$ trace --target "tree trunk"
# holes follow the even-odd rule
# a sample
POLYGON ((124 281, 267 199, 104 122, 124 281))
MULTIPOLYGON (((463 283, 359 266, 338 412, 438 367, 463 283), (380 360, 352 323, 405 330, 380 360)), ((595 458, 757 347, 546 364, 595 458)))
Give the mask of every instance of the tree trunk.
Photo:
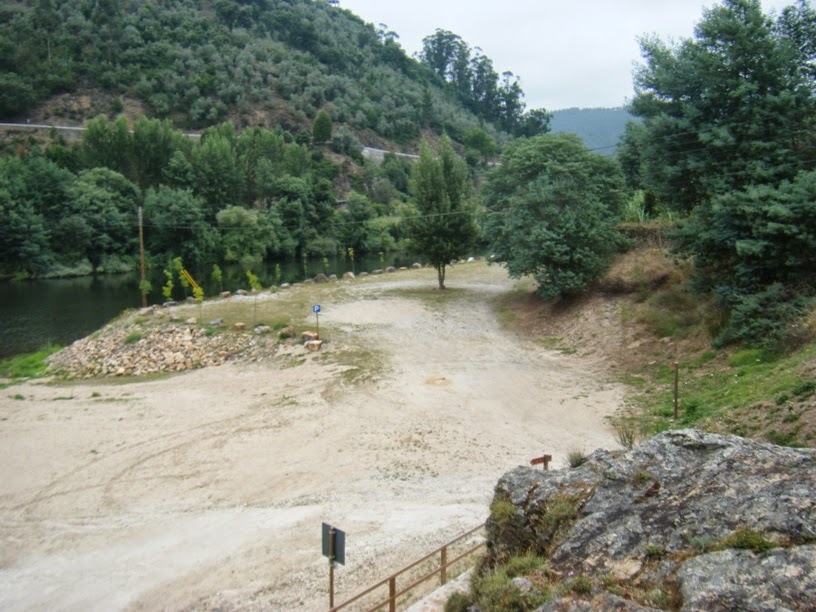
POLYGON ((438 277, 439 287, 442 291, 446 289, 445 284, 445 280, 446 264, 440 264, 436 266, 438 277))

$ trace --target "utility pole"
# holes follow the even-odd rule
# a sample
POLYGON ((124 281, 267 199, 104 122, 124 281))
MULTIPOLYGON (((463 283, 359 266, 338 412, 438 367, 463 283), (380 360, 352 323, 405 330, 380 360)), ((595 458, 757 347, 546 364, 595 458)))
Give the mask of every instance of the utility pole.
POLYGON ((143 220, 142 213, 142 207, 138 207, 138 214, 139 236, 140 258, 140 285, 141 303, 143 308, 147 307, 147 299, 146 294, 143 289, 145 281, 145 268, 144 245, 143 220))

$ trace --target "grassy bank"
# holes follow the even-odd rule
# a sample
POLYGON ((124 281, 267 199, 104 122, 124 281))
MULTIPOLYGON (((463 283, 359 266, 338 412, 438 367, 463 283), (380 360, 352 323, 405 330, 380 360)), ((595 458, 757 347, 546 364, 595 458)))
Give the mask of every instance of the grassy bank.
POLYGON ((47 368, 47 358, 54 353, 60 350, 62 347, 58 345, 49 345, 33 353, 22 354, 0 360, 0 388, 5 388, 12 384, 28 379, 43 376, 47 368))

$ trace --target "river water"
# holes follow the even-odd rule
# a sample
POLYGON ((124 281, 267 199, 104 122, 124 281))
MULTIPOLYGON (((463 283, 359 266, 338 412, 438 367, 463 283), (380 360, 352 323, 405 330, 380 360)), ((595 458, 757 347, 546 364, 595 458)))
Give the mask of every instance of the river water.
MULTIPOLYGON (((37 350, 50 343, 68 344, 93 332, 126 309, 139 307, 138 274, 133 274, 26 281, 0 281, 0 357, 37 350)), ((356 261, 342 260, 268 263, 256 272, 262 285, 266 287, 283 282, 297 282, 320 273, 341 275, 347 271, 370 271, 387 266, 407 266, 414 260, 409 257, 386 255, 384 259, 376 257, 356 261)), ((249 289, 246 274, 237 266, 223 266, 223 290, 249 289)), ((191 271, 195 279, 204 289, 209 297, 222 289, 214 285, 210 277, 211 271, 191 271)), ((160 287, 164 281, 160 270, 151 279, 154 290, 147 300, 152 304, 164 302, 160 287)), ((184 299, 183 291, 176 280, 175 298, 184 299)))

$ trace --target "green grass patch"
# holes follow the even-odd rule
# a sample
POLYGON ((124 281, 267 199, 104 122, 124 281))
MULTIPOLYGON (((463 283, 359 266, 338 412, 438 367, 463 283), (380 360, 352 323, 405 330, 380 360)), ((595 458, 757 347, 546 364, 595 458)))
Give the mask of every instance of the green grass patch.
MULTIPOLYGON (((756 416, 757 407, 767 406, 762 413, 768 417, 767 427, 798 420, 782 409, 771 410, 776 406, 783 407, 793 401, 802 401, 816 394, 816 381, 802 378, 799 373, 804 365, 816 361, 816 345, 810 345, 789 356, 778 356, 754 349, 742 350, 721 360, 722 354, 707 350, 705 355, 681 363, 679 373, 679 420, 673 420, 674 371, 667 362, 657 362, 645 367, 642 371, 628 376, 627 382, 635 381, 640 393, 636 398, 650 424, 647 430, 652 434, 667 428, 698 427, 705 429, 715 425, 714 429, 747 436, 757 427, 748 421, 756 416), (638 377, 649 383, 638 382, 638 377)), ((772 442, 789 446, 797 444, 796 433, 785 432, 785 427, 776 427, 779 431, 766 436, 772 442)))
POLYGON ((64 348, 58 345, 49 345, 34 353, 24 354, 0 360, 0 376, 13 379, 35 378, 44 375, 48 366, 47 361, 47 357, 64 348))
POLYGON ((509 501, 505 500, 494 500, 490 507, 490 518, 501 526, 506 526, 516 515, 516 506, 509 501))
POLYGON ((739 549, 750 550, 754 552, 763 552, 773 548, 777 548, 779 545, 768 539, 760 532, 746 528, 741 528, 731 534, 725 538, 713 544, 709 550, 739 549))
POLYGON ((133 332, 129 334, 124 338, 124 344, 133 344, 141 340, 143 336, 142 332, 133 332))

